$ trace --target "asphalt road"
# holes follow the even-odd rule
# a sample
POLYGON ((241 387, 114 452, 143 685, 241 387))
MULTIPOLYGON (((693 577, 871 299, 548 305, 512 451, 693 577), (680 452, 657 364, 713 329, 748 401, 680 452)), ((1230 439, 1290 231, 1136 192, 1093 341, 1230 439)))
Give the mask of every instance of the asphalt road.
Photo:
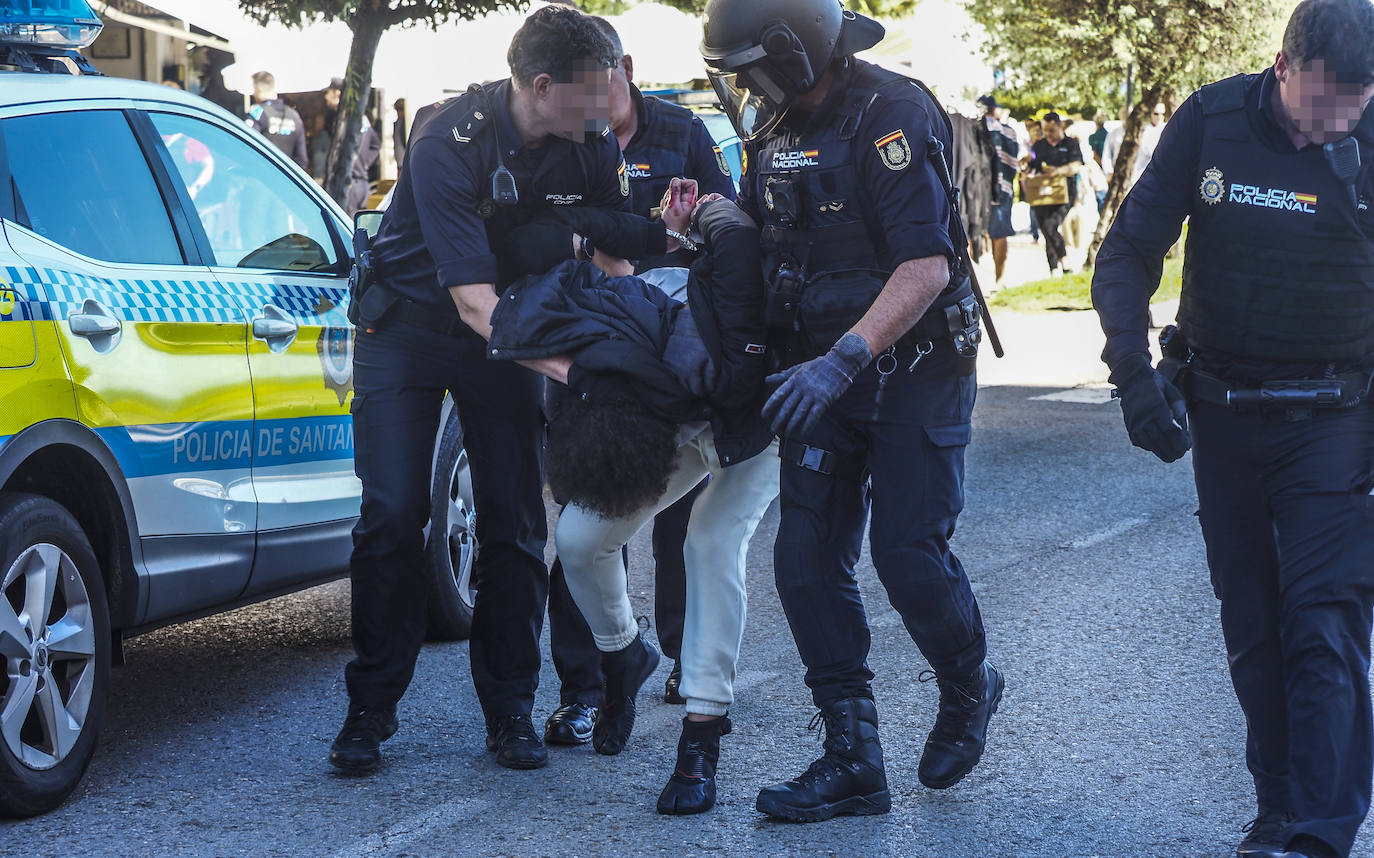
MULTIPOLYGON (((554 750, 549 768, 531 773, 501 770, 486 752, 464 644, 426 645, 381 771, 365 781, 332 776, 325 753, 346 707, 341 668, 348 657, 348 586, 343 582, 129 641, 127 666, 118 670, 103 739, 85 781, 68 805, 42 818, 0 826, 0 853, 7 855, 512 855, 767 854, 1205 858, 1229 856, 1253 810, 1241 715, 1231 694, 1186 463, 1168 467, 1127 446, 1118 411, 1101 389, 1091 321, 1081 315, 1001 320, 1004 335, 1022 363, 986 364, 968 463, 968 506, 954 544, 970 573, 1007 691, 984 761, 966 781, 946 792, 927 791, 916 781, 917 760, 938 701, 935 685, 916 682, 924 665, 865 558, 860 572, 874 627, 873 666, 894 808, 890 815, 802 826, 768 822, 752 809, 759 787, 798 774, 819 750, 819 738, 805 729, 813 710, 770 576, 776 511, 766 517, 749 555, 750 618, 734 710, 735 731, 723 744, 718 808, 703 817, 659 818, 653 803, 671 768, 682 710, 644 694, 636 733, 624 754, 608 759, 587 748, 554 750)), ((637 609, 651 615, 652 579, 644 534, 634 544, 632 583, 637 609)), ((556 704, 556 678, 547 662, 535 713, 540 722, 556 704)), ((1374 854, 1368 825, 1354 854, 1374 854)), ((660 690, 666 665, 646 688, 660 690)))

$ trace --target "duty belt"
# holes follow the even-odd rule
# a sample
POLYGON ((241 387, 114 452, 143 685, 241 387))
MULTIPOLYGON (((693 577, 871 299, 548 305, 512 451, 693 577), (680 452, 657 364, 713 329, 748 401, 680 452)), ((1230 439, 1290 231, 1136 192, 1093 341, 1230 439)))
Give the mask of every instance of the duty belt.
POLYGON ((1370 373, 1349 373, 1321 379, 1276 380, 1262 383, 1256 387, 1241 387, 1218 377, 1189 368, 1183 380, 1186 391, 1192 399, 1238 411, 1302 411, 1351 408, 1363 402, 1370 388, 1371 378, 1370 373))

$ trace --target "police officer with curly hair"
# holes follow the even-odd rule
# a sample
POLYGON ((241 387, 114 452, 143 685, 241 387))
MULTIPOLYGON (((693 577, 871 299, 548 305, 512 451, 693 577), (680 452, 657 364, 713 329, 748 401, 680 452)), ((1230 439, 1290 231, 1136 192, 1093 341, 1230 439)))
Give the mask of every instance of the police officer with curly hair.
POLYGON ((1206 85, 1186 100, 1165 128, 1153 158, 1125 201, 1098 258, 1092 293, 1108 341, 1103 357, 1118 388, 1130 440, 1169 463, 1193 447, 1199 514, 1233 682, 1248 728, 1246 755, 1259 805, 1237 855, 1324 858, 1347 856, 1370 805, 1374 739, 1368 678, 1374 595, 1374 411, 1368 392, 1374 365, 1374 31, 1374 5, 1368 0, 1305 0, 1294 10, 1272 68, 1206 85), (1147 342, 1149 297, 1158 286, 1164 253, 1176 242, 1185 216, 1189 223, 1178 325, 1163 338, 1165 359, 1154 369, 1147 342))
POLYGON ((920 83, 852 58, 884 37, 882 26, 829 0, 710 0, 701 48, 713 83, 747 148, 748 163, 739 198, 760 219, 771 348, 777 359, 776 389, 764 408, 782 438, 781 519, 775 550, 776 583, 826 735, 824 755, 796 778, 760 792, 756 807, 772 817, 811 822, 842 814, 886 813, 890 806, 869 667, 870 632, 854 573, 871 501, 871 554, 880 579, 939 683, 941 705, 919 766, 920 780, 930 788, 949 788, 966 776, 981 758, 987 725, 1002 696, 1003 677, 988 663, 980 613, 962 566, 948 544, 963 503, 963 464, 976 388, 973 365, 979 315, 956 249, 965 243, 942 180, 948 149, 952 133, 945 111, 920 83))

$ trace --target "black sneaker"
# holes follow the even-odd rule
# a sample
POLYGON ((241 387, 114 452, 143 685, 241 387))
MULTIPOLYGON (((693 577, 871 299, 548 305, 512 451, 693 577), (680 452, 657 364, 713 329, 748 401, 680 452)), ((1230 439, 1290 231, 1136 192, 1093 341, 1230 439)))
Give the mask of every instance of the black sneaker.
POLYGON ((756 810, 775 818, 798 822, 822 821, 843 814, 863 815, 882 814, 890 811, 891 803, 878 735, 875 703, 869 698, 850 698, 837 701, 818 711, 810 726, 811 730, 823 722, 825 731, 824 754, 796 779, 760 791, 756 801, 756 810))
POLYGON ((686 703, 686 699, 681 695, 680 688, 682 676, 681 662, 675 661, 669 676, 665 681, 664 692, 664 702, 671 704, 682 705, 686 703))
POLYGON ((641 633, 625 648, 615 653, 602 653, 603 691, 603 704, 593 731, 593 745, 598 752, 607 755, 619 754, 627 743, 632 731, 636 714, 635 699, 639 690, 658 666, 660 657, 656 649, 646 641, 641 633))
POLYGON ((343 727, 332 743, 329 756, 330 763, 343 774, 354 775, 367 775, 376 770, 381 763, 380 744, 395 734, 399 728, 395 708, 383 709, 373 709, 351 704, 343 727))
POLYGON ((507 768, 519 770, 539 769, 548 764, 548 751, 534 730, 530 716, 523 715, 502 716, 488 722, 486 742, 487 750, 495 752, 498 764, 507 768))
POLYGON ((590 742, 599 711, 596 707, 575 703, 562 706, 549 716, 545 724, 544 740, 547 744, 564 745, 580 745, 590 742))
POLYGON ((971 676, 959 681, 941 678, 930 672, 921 675, 921 682, 936 678, 940 691, 940 707, 935 724, 928 737, 918 768, 918 777, 922 784, 933 789, 945 789, 955 785, 971 772, 980 760, 984 749, 989 719, 998 711, 1004 688, 1004 681, 999 671, 987 661, 971 676))

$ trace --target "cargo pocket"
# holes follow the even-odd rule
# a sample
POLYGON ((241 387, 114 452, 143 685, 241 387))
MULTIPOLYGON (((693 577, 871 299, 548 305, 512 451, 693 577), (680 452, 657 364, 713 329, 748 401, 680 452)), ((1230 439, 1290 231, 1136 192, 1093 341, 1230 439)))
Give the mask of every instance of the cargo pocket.
POLYGON ((928 425, 922 428, 928 441, 925 486, 919 500, 921 511, 920 520, 926 522, 948 522, 951 529, 953 521, 964 507, 963 485, 965 472, 964 457, 966 448, 973 436, 970 422, 941 425, 928 425))

